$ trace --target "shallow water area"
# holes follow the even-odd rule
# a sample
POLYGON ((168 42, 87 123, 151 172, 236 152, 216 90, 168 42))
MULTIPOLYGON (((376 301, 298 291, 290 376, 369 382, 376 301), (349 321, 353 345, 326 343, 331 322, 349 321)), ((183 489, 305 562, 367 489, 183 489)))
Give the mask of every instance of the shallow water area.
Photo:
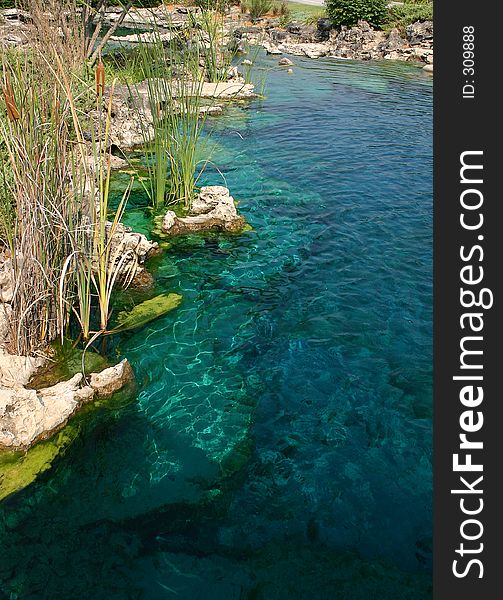
MULTIPOLYGON (((409 64, 297 59, 291 75, 272 58, 260 56, 260 66, 269 70, 265 100, 226 109, 225 116, 208 119, 217 146, 202 183, 227 185, 253 230, 239 235, 208 234, 174 239, 164 255, 153 263, 157 291, 183 294, 181 306, 138 331, 125 334, 110 345, 114 358, 128 357, 141 387, 136 401, 109 411, 106 418, 90 427, 35 483, 0 505, 0 590, 9 598, 165 598, 237 600, 250 599, 425 599, 431 597, 431 373, 432 78, 409 64)), ((129 221, 144 232, 149 227, 140 192, 134 193, 129 221)))

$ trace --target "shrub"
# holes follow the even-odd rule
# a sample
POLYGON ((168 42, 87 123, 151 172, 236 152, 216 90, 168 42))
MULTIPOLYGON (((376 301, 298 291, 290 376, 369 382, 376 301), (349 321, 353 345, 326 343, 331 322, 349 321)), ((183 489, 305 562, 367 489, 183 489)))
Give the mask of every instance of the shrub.
POLYGON ((271 11, 273 4, 272 0, 248 0, 245 2, 241 2, 241 7, 242 11, 246 11, 250 14, 250 18, 254 21, 271 11))
POLYGON ((332 20, 335 26, 353 26, 360 20, 364 20, 374 27, 380 27, 385 20, 386 16, 386 0, 326 0, 326 4, 328 17, 332 20))
POLYGON ((433 3, 428 1, 409 1, 402 5, 393 6, 389 9, 386 21, 386 28, 389 29, 395 27, 403 31, 405 31, 406 26, 417 21, 433 20, 433 3))

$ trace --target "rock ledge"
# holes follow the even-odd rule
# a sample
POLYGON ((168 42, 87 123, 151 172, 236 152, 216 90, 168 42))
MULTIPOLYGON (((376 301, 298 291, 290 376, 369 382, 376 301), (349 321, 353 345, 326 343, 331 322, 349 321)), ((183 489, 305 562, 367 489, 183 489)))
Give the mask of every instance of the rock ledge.
POLYGON ((245 224, 244 218, 238 214, 233 198, 227 188, 223 186, 207 186, 202 188, 198 196, 194 201, 190 215, 183 217, 178 217, 174 211, 167 211, 162 223, 162 232, 173 235, 216 229, 231 232, 241 231, 245 224))
MULTIPOLYGON (((64 426, 68 420, 83 404, 99 398, 107 398, 133 380, 134 376, 129 362, 125 358, 122 362, 97 374, 92 374, 88 385, 82 374, 78 373, 68 380, 40 390, 27 389, 18 382, 14 382, 12 377, 2 377, 0 388, 0 450, 26 450, 40 440, 46 439, 64 426)), ((20 359, 24 357, 13 357, 20 359)))

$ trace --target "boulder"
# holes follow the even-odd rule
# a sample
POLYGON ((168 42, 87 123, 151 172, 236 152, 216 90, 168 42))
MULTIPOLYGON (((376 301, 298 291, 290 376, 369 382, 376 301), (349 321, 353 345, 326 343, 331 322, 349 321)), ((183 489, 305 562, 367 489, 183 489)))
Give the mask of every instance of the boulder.
POLYGON ((31 390, 18 386, 10 388, 0 387, 0 447, 13 449, 22 448, 27 448, 40 439, 47 437, 65 424, 68 419, 82 403, 93 399, 94 391, 88 386, 80 387, 83 379, 82 374, 77 374, 70 380, 39 391, 31 390))
POLYGON ((219 229, 225 231, 239 231, 245 224, 244 218, 238 214, 232 197, 226 187, 220 186, 208 186, 203 188, 193 203, 191 213, 185 217, 179 217, 172 211, 167 212, 162 223, 162 231, 172 235, 214 229, 219 229))
POLYGON ((309 58, 320 58, 328 55, 330 51, 330 47, 328 44, 318 43, 284 43, 281 47, 284 52, 298 56, 306 56, 309 58))
POLYGON ((121 36, 114 35, 110 37, 110 41, 115 42, 131 44, 154 44, 159 42, 168 43, 175 37, 175 34, 168 32, 159 33, 149 32, 143 33, 134 33, 129 35, 121 36))
POLYGON ((287 40, 288 36, 287 32, 281 29, 272 29, 269 33, 271 40, 275 43, 280 43, 287 40))
POLYGON ((289 59, 287 57, 283 57, 278 61, 278 65, 283 66, 292 66, 294 63, 289 59))
MULTIPOLYGON (((85 403, 89 402, 95 398, 107 398, 134 380, 134 374, 128 362, 125 358, 122 362, 99 373, 91 375, 90 386, 85 383, 83 373, 78 373, 69 379, 39 390, 29 389, 18 383, 7 385, 1 380, 0 385, 0 450, 11 449, 9 450, 27 449, 40 440, 48 438, 65 425, 70 417, 85 403)), ((24 378, 18 377, 19 382, 24 378)), ((19 359, 24 357, 14 357, 19 359)))
POLYGON ((39 357, 20 356, 8 353, 0 349, 0 385, 6 387, 14 387, 27 385, 38 370, 46 364, 46 359, 39 357))
POLYGON ((281 55, 282 51, 278 48, 279 47, 268 40, 264 40, 262 44, 262 45, 266 51, 267 54, 274 55, 281 55))
POLYGON ((399 50, 405 48, 407 45, 407 41, 401 37, 400 33, 398 29, 394 28, 389 33, 387 40, 380 45, 385 50, 390 52, 399 50))
POLYGON ((318 37, 321 41, 330 39, 329 38, 330 31, 334 28, 333 23, 330 19, 326 18, 318 19, 317 24, 318 37))
MULTIPOLYGON (((141 276, 144 272, 144 264, 147 258, 159 250, 158 242, 152 242, 144 235, 139 233, 133 232, 131 228, 126 226, 122 223, 118 223, 110 240, 110 263, 118 266, 120 274, 128 279, 130 275, 133 277, 133 285, 136 281, 145 283, 145 278, 141 276)), ((106 222, 107 234, 110 235, 112 223, 106 222)))
POLYGON ((222 82, 214 83, 206 82, 201 85, 201 96, 204 98, 216 98, 226 100, 251 99, 256 97, 253 84, 249 84, 242 82, 235 83, 237 82, 229 81, 231 82, 222 82))
POLYGON ((134 372, 126 358, 119 363, 98 373, 92 373, 90 380, 90 386, 98 398, 108 398, 134 380, 134 372))
POLYGON ((407 26, 406 30, 406 34, 407 40, 410 45, 416 45, 423 44, 426 42, 433 42, 433 21, 418 21, 414 23, 407 26))
MULTIPOLYGON (((130 251, 136 256, 139 264, 143 264, 150 254, 158 249, 158 244, 149 240, 146 236, 140 233, 133 232, 131 228, 121 223, 117 223, 113 236, 111 240, 112 255, 116 254, 120 257, 130 251)), ((107 228, 109 231, 113 223, 107 223, 107 228)))

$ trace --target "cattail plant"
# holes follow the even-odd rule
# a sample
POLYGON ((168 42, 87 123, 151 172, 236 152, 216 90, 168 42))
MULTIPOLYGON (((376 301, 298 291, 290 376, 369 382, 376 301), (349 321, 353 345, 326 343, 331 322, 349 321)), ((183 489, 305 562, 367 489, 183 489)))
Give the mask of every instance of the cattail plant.
MULTIPOLYGON (((136 272, 137 262, 135 255, 113 245, 113 238, 125 209, 130 186, 126 190, 115 217, 109 222, 110 152, 109 138, 113 85, 104 119, 94 123, 87 121, 85 126, 91 128, 93 141, 90 149, 84 140, 81 123, 84 116, 78 109, 75 93, 75 78, 63 65, 61 57, 56 54, 48 57, 20 55, 13 62, 4 54, 2 58, 4 113, 0 117, 0 144, 6 149, 1 171, 3 183, 0 208, 9 219, 4 221, 2 235, 9 243, 12 276, 15 283, 12 305, 13 312, 12 351, 25 355, 38 351, 59 336, 64 337, 74 314, 87 345, 107 330, 112 292, 118 283, 128 285, 136 272), (37 68, 44 62, 46 69, 37 68)), ((99 74, 99 104, 103 102, 103 77, 99 74)))
POLYGON ((72 168, 71 151, 72 133, 69 126, 70 108, 68 99, 57 83, 41 80, 34 63, 26 56, 18 56, 16 63, 3 63, 4 95, 7 119, 0 119, 0 138, 6 150, 7 159, 4 169, 8 171, 6 192, 11 200, 13 215, 11 235, 11 267, 15 286, 12 304, 15 328, 11 337, 17 353, 28 354, 55 338, 68 322, 68 312, 65 306, 61 312, 58 300, 58 284, 63 262, 74 246, 73 227, 80 221, 83 202, 79 196, 83 173, 72 168))
POLYGON ((145 82, 146 94, 142 94, 138 86, 130 86, 130 93, 135 102, 143 128, 147 166, 150 184, 146 189, 154 208, 159 209, 166 204, 179 204, 187 210, 191 208, 197 182, 208 161, 203 162, 200 169, 197 156, 201 146, 203 130, 209 106, 203 107, 202 94, 204 81, 201 70, 202 57, 197 43, 191 45, 187 42, 185 31, 173 33, 168 44, 163 43, 158 27, 154 26, 152 43, 139 42, 139 60, 145 82), (151 116, 152 130, 145 124, 147 114, 151 116))
POLYGON ((20 114, 17 108, 8 73, 7 73, 4 68, 3 72, 4 78, 3 93, 6 106, 8 120, 12 122, 16 121, 20 119, 20 114))
POLYGON ((105 68, 100 56, 99 61, 95 69, 95 74, 96 94, 97 98, 104 95, 105 91, 105 68))

